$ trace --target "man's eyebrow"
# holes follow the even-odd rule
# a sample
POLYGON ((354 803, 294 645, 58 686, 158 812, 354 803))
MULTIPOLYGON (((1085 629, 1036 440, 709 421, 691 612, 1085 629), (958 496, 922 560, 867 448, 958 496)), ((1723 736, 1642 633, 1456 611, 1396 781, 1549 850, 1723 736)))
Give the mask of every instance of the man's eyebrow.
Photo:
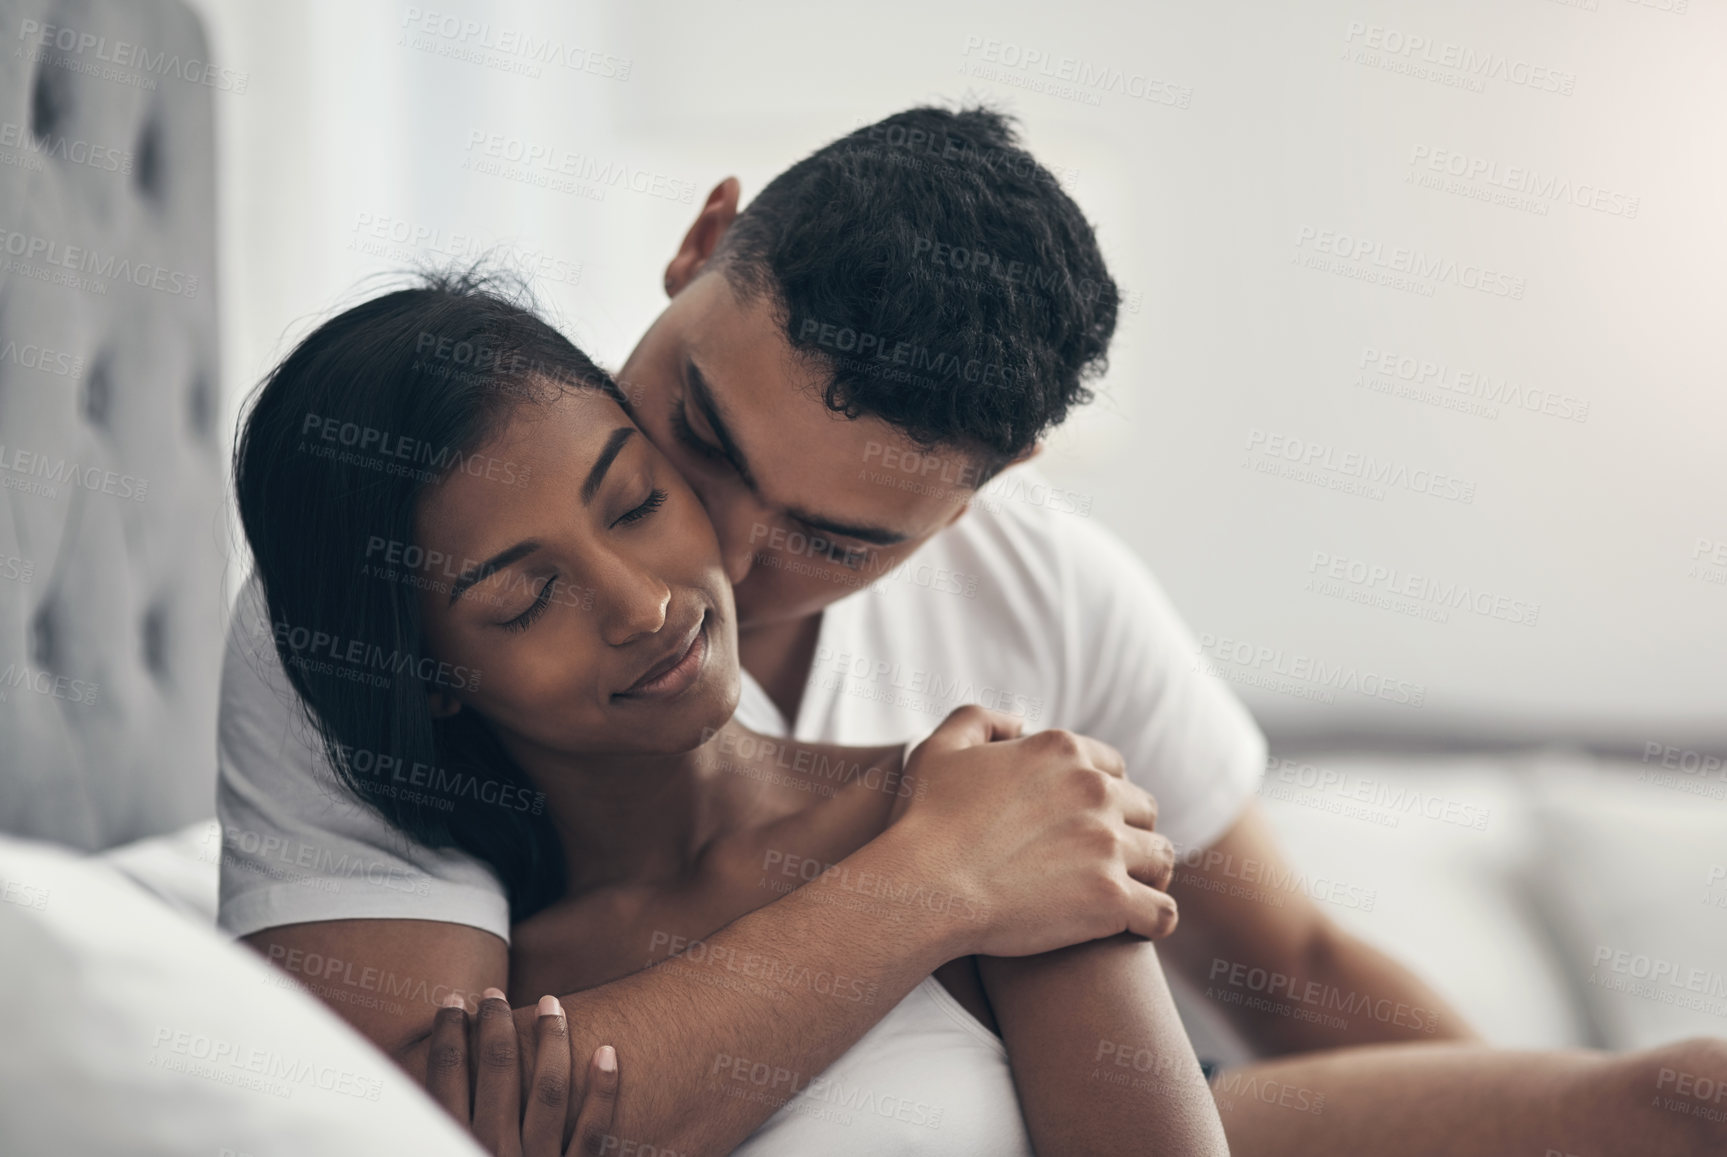
POLYGON ((804 525, 830 534, 857 539, 874 545, 889 546, 905 542, 910 538, 909 534, 880 527, 846 523, 796 508, 787 508, 785 513, 791 518, 804 525))
MULTIPOLYGON (((747 487, 759 496, 760 492, 744 458, 719 411, 708 384, 693 359, 686 359, 686 377, 688 390, 721 445, 721 449, 747 487)), ((907 541, 911 536, 905 533, 877 526, 849 523, 817 514, 804 509, 787 507, 785 513, 791 518, 813 529, 881 546, 891 546, 907 541)))
POLYGON ((637 430, 632 426, 622 426, 613 430, 582 485, 581 497, 584 504, 589 504, 603 481, 607 472, 627 441, 637 430))
POLYGON ((484 580, 498 570, 540 549, 541 544, 533 540, 525 540, 499 553, 482 563, 467 568, 453 581, 448 605, 452 606, 469 588, 484 580))
POLYGON ((720 443, 722 452, 747 486, 755 491, 756 484, 746 459, 738 446, 718 408, 711 391, 702 373, 693 360, 687 358, 685 363, 687 391, 694 398, 707 423, 720 443))

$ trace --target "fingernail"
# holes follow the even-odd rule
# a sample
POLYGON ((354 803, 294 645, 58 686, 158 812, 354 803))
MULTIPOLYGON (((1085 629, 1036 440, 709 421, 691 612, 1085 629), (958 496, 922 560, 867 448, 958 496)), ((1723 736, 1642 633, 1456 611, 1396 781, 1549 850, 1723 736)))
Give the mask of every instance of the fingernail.
POLYGON ((496 987, 488 987, 483 991, 482 996, 485 999, 492 999, 507 1000, 505 993, 496 987))
POLYGON ((603 1072, 610 1073, 617 1071, 617 1060, 614 1048, 609 1045, 603 1045, 597 1051, 597 1066, 603 1072))
POLYGON ((442 1000, 442 1007, 447 1008, 465 1008, 465 998, 460 994, 455 992, 451 992, 442 1000))
POLYGON ((548 994, 543 996, 538 1003, 538 1016, 564 1016, 564 1011, 560 1002, 556 996, 548 994))

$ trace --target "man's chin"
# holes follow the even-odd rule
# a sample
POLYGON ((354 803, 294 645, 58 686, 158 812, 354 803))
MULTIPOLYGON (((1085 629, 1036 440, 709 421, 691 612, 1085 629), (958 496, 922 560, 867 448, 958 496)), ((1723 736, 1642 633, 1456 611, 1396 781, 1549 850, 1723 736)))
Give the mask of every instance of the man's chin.
POLYGON ((772 592, 765 590, 751 590, 747 581, 734 589, 734 604, 740 634, 792 624, 816 615, 851 591, 842 591, 832 597, 811 597, 806 591, 789 596, 784 592, 772 592))

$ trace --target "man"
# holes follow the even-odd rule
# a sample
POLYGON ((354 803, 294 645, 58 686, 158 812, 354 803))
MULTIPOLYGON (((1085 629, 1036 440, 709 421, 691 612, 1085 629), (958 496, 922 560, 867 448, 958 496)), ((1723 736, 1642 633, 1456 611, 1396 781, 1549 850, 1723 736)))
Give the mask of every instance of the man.
MULTIPOLYGON (((926 734, 950 708, 972 701, 1022 717, 1028 731, 1062 727, 1118 747, 1132 779, 1158 797, 1159 827, 1194 864, 1170 889, 1183 914, 1165 958, 1203 990, 1268 1061, 1224 1073, 1218 1099, 1236 1153, 1618 1151, 1653 1138, 1681 1153, 1701 1125, 1646 1108, 1658 1067, 1727 1068, 1713 1044, 1616 1061, 1589 1056, 1533 1060, 1464 1046, 1474 1035, 1437 995, 1400 965, 1338 928, 1298 891, 1271 905, 1230 893, 1246 866, 1275 879, 1284 864, 1252 797, 1265 758, 1263 739, 1229 691, 1197 670, 1192 640, 1143 566, 1125 548, 1024 472, 1042 436, 1086 399, 1114 331, 1118 296, 1085 217, 995 113, 920 108, 858 130, 781 174, 741 214, 736 180, 715 187, 665 272, 670 302, 619 372, 639 426, 687 477, 712 516, 735 592, 746 681, 738 717, 754 728, 809 741, 879 744, 926 734), (1262 998, 1252 978, 1278 977, 1278 990, 1340 994, 1359 1015, 1299 1018, 1299 1002, 1262 998)), ((287 732, 291 706, 231 654, 223 695, 222 818, 231 830, 278 838, 309 826, 257 806, 255 785, 276 774, 308 775, 320 757, 287 732)), ((436 892, 342 884, 356 918, 375 918, 377 957, 428 951, 419 921, 452 921, 506 937, 481 871, 456 855, 407 866, 402 877, 436 892)), ((1053 1011, 1076 1005, 1120 959, 1102 951, 1003 959, 974 948, 940 966, 941 978, 988 1024, 991 991, 1032 993, 1053 1011)), ((224 862, 223 924, 283 962, 321 943, 289 881, 272 880, 236 845, 224 862)), ((871 1018, 827 1004, 779 1008, 771 1031, 752 1025, 751 1057, 793 1071, 817 1071, 867 1029, 871 1018)), ((1105 1079, 1139 1048, 1091 1029, 1045 1063, 1079 1081, 1105 1079)), ((617 1014, 649 1051, 680 1031, 723 1040, 738 1006, 702 998, 673 1026, 617 1014)), ((706 1134, 672 1132, 692 1148, 749 1131, 772 1107, 732 1104, 706 1134)), ((771 951, 817 953, 837 945, 845 930, 801 925, 801 941, 761 934, 771 951)), ((743 944, 788 913, 818 881, 725 930, 743 944)), ((628 1000, 641 983, 634 976, 580 995, 628 1000)), ((573 1039, 588 1015, 567 998, 573 1039)), ((620 1130, 632 1115, 626 1081, 620 1130)), ((367 1014, 336 1004, 365 1029, 367 1014)), ((377 840, 368 854, 393 862, 377 840)))

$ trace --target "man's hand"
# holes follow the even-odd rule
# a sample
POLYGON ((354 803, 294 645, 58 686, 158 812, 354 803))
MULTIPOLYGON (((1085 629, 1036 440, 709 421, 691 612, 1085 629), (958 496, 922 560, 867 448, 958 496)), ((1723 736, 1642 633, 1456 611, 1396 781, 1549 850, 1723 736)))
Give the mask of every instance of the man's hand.
POLYGON ((1152 939, 1168 935, 1177 923, 1177 906, 1166 893, 1176 858, 1170 841, 1153 831, 1158 811, 1152 796, 1125 779, 1120 753, 1100 742, 1057 729, 1021 738, 1015 718, 973 706, 958 709, 910 755, 906 771, 923 789, 897 801, 888 834, 907 837, 932 878, 950 880, 968 902, 971 928, 959 930, 965 953, 998 956, 1033 955, 1127 931, 1152 939))
POLYGON ((582 1101, 568 1149, 563 1142, 572 1083, 568 1026, 562 1006, 554 996, 543 997, 539 1003, 534 1056, 518 1060, 518 1032, 509 1006, 500 990, 487 989, 479 1009, 476 1047, 470 1051, 467 1013, 459 995, 449 999, 434 1019, 427 1073, 428 1092, 495 1157, 586 1157, 603 1153, 613 1125, 619 1080, 616 1052, 608 1045, 595 1049, 582 1090, 582 1101), (532 1083, 525 1116, 520 1109, 523 1061, 532 1083))

